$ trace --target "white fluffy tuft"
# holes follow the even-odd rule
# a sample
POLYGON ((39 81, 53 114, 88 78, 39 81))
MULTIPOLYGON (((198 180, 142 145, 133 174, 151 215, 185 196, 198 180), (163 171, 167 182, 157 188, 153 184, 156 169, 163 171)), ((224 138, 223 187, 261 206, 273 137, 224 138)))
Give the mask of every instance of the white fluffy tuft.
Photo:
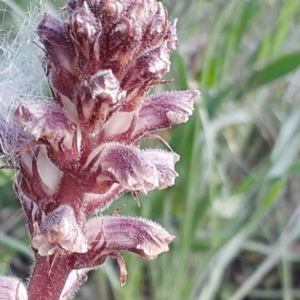
POLYGON ((4 154, 12 154, 14 149, 10 148, 17 143, 10 141, 10 145, 5 145, 7 136, 18 138, 17 132, 12 132, 15 126, 9 126, 11 116, 18 104, 35 101, 43 101, 50 97, 49 90, 46 77, 44 73, 40 59, 41 50, 38 45, 38 38, 35 32, 36 26, 40 18, 40 12, 29 12, 17 18, 26 17, 26 20, 20 21, 16 20, 16 16, 11 16, 15 23, 19 25, 13 25, 8 29, 4 29, 0 30, 0 111, 2 119, 0 126, 0 148, 4 154))

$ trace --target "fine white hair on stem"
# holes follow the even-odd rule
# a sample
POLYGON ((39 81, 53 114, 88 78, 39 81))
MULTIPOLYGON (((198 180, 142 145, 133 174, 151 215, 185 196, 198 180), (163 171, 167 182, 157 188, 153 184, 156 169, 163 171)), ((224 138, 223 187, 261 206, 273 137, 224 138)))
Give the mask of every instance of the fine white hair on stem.
POLYGON ((17 127, 12 125, 11 115, 20 103, 26 103, 34 101, 44 101, 50 99, 50 95, 46 77, 42 68, 40 57, 43 50, 39 48, 37 37, 35 30, 37 24, 41 17, 41 13, 36 8, 26 14, 26 19, 21 21, 14 19, 16 24, 9 29, 0 31, 0 110, 2 119, 0 123, 0 149, 2 153, 11 156, 15 151, 14 146, 18 145, 16 140, 20 138, 20 132, 17 131, 17 127))
POLYGON ((0 52, 1 57, 0 62, 0 100, 1 108, 4 106, 7 110, 15 107, 17 102, 22 102, 35 101, 41 98, 45 98, 46 91, 46 78, 42 69, 41 63, 39 59, 39 52, 41 51, 34 42, 35 38, 28 30, 28 25, 27 21, 24 21, 21 28, 17 31, 12 28, 9 32, 5 31, 0 32, 0 37, 1 41, 0 52))

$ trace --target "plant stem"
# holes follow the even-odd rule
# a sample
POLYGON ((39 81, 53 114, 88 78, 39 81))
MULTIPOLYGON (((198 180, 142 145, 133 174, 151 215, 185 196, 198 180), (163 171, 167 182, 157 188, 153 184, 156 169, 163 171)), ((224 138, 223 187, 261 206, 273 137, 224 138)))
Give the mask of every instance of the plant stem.
POLYGON ((59 299, 69 274, 71 272, 71 268, 68 260, 63 257, 57 257, 50 264, 49 257, 45 257, 37 255, 35 264, 28 287, 28 300, 57 300, 59 299))

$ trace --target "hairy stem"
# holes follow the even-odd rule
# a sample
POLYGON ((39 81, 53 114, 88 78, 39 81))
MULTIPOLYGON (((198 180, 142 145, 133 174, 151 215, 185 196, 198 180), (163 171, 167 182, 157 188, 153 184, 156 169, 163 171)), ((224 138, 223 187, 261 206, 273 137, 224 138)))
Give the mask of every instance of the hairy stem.
POLYGON ((52 262, 49 261, 49 257, 45 257, 37 255, 35 265, 31 277, 28 288, 28 300, 57 300, 59 299, 68 277, 72 269, 69 263, 69 261, 64 258, 60 257, 55 258, 52 262))

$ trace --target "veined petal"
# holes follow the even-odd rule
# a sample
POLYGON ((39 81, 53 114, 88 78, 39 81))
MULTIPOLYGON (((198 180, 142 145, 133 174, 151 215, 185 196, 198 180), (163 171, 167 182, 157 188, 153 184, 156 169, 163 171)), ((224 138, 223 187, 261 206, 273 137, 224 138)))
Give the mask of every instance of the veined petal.
POLYGON ((109 207, 113 201, 125 192, 123 187, 122 187, 118 184, 116 183, 112 185, 108 191, 102 194, 98 193, 85 193, 83 197, 84 214, 89 215, 96 212, 102 211, 109 207))
POLYGON ((9 300, 17 300, 15 299, 22 300, 27 300, 28 298, 26 289, 24 285, 21 281, 21 280, 17 278, 4 276, 0 276, 0 299, 9 300))
POLYGON ((35 232, 31 242, 32 247, 38 250, 39 255, 44 256, 48 256, 54 254, 59 248, 63 248, 65 250, 69 252, 84 253, 88 251, 87 242, 79 226, 76 221, 73 210, 70 206, 66 205, 60 205, 57 209, 50 213, 42 220, 41 225, 35 222, 34 226, 35 232))
POLYGON ((103 264, 107 257, 112 257, 116 258, 120 269, 120 279, 122 287, 126 282, 126 277, 127 273, 125 263, 119 251, 127 251, 135 253, 149 260, 154 259, 160 254, 169 250, 168 244, 176 237, 171 235, 163 228, 159 225, 147 219, 119 216, 104 216, 91 219, 86 223, 86 232, 85 236, 88 242, 89 248, 88 252, 84 253, 74 253, 74 269, 96 268, 103 264))
POLYGON ((175 164, 179 159, 179 155, 173 152, 168 152, 160 150, 154 149, 156 150, 147 150, 143 151, 143 155, 148 161, 152 161, 157 169, 158 175, 159 184, 158 189, 163 189, 168 187, 174 185, 175 179, 178 175, 178 174, 175 170, 174 166, 175 164))
POLYGON ((66 32, 64 23, 55 18, 50 15, 45 13, 42 20, 38 26, 37 31, 41 41, 44 44, 47 56, 51 59, 51 63, 58 69, 62 68, 66 70, 70 74, 77 74, 76 67, 76 58, 74 49, 72 44, 66 32))
POLYGON ((0 153, 2 153, 11 157, 14 157, 19 149, 20 148, 35 138, 30 134, 31 133, 26 132, 19 127, 16 123, 11 120, 7 120, 1 112, 0 114, 0 153))
POLYGON ((141 150, 135 147, 125 145, 118 143, 108 143, 98 147, 92 151, 83 168, 84 171, 88 170, 93 177, 97 176, 96 182, 100 185, 102 181, 102 179, 108 181, 107 176, 109 176, 112 182, 116 182, 129 191, 135 191, 145 193, 156 188, 161 189, 173 184, 177 174, 174 170, 174 165, 178 158, 175 154, 157 150, 141 150))
POLYGON ((176 237, 171 235, 162 227, 158 224, 146 219, 120 216, 103 216, 103 217, 92 219, 87 222, 86 233, 86 237, 90 245, 99 239, 100 246, 105 245, 102 251, 103 255, 123 250, 135 253, 147 259, 154 259, 160 254, 169 250, 168 244, 176 237), (100 235, 103 239, 99 238, 100 235))
POLYGON ((76 143, 77 133, 77 126, 67 118, 62 108, 53 103, 47 102, 41 102, 39 103, 21 104, 14 113, 14 120, 26 131, 33 135, 37 140, 42 138, 48 142, 54 152, 61 152, 68 151, 70 158, 69 160, 75 159, 78 152, 76 143))
POLYGON ((170 92, 162 94, 146 97, 143 103, 139 112, 138 120, 135 131, 132 136, 137 136, 174 125, 186 122, 193 111, 194 102, 200 95, 199 91, 192 90, 188 91, 170 92))
POLYGON ((35 201, 40 202, 45 201, 49 201, 58 190, 63 173, 51 160, 48 155, 47 150, 45 146, 40 146, 20 154, 18 158, 20 170, 23 180, 22 186, 27 186, 30 193, 30 198, 35 201))

